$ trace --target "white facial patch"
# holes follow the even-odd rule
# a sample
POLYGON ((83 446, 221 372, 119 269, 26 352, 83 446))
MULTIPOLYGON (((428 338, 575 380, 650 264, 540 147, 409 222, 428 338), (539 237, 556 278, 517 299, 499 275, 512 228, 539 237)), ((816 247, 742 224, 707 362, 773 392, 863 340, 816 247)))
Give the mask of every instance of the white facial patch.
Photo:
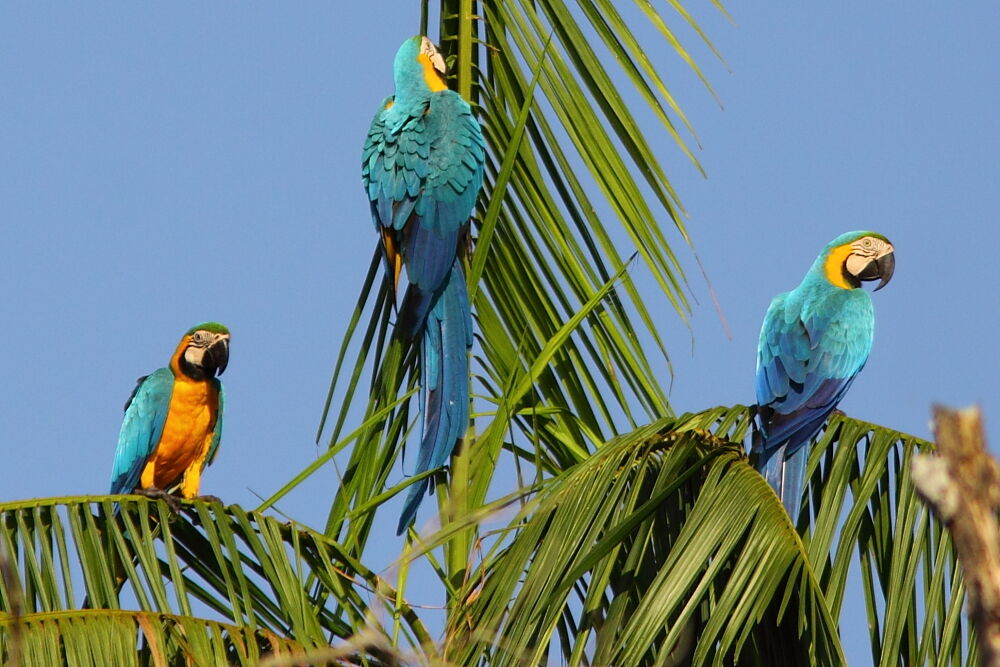
POLYGON ((192 345, 187 347, 184 353, 185 360, 190 364, 196 366, 201 366, 205 352, 205 348, 192 345))
POLYGON ((871 260, 872 257, 864 256, 856 252, 848 256, 845 266, 847 272, 853 276, 859 276, 871 260))

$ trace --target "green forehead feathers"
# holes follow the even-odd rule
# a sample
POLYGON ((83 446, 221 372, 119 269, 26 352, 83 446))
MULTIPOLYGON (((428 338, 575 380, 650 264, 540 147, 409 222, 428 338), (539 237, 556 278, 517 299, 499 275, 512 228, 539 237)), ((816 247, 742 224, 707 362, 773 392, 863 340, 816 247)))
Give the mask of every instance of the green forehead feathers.
POLYGON ((869 236, 883 241, 887 243, 891 243, 888 238, 881 234, 874 232, 866 232, 863 236, 869 236))
POLYGON ((204 322, 193 327, 187 331, 185 335, 190 335, 199 330, 203 330, 220 334, 230 334, 228 328, 221 324, 216 322, 204 322))
POLYGON ((887 243, 891 243, 886 237, 878 233, 870 231, 853 231, 842 234, 831 241, 824 250, 824 253, 842 245, 852 243, 866 236, 875 238, 887 243))

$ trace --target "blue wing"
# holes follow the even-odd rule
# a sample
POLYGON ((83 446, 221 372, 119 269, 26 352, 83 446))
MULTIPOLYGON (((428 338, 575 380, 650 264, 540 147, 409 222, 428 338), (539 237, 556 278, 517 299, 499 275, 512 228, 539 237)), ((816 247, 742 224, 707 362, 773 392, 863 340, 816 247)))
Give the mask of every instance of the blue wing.
POLYGON ((223 384, 216 378, 211 379, 215 382, 218 395, 218 406, 216 416, 216 421, 213 434, 213 438, 204 467, 212 464, 217 453, 221 439, 223 427, 223 418, 225 399, 223 384))
POLYGON ((868 294, 858 290, 838 290, 825 299, 811 299, 795 293, 781 294, 773 300, 766 314, 759 341, 757 367, 756 388, 761 436, 753 445, 758 454, 757 465, 779 495, 794 521, 797 517, 803 486, 808 443, 836 407, 865 363, 871 350, 874 319, 868 294))
POLYGON ((111 478, 110 494, 129 494, 138 487, 142 471, 160 440, 169 408, 174 381, 173 373, 167 368, 161 368, 150 375, 140 379, 125 407, 125 414, 118 441, 111 478))

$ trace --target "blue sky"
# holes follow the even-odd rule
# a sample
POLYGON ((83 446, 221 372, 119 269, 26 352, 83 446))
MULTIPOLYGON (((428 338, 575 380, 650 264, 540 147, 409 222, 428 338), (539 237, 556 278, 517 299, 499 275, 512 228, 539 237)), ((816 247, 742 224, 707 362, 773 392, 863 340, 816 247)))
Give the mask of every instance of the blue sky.
MULTIPOLYGON (((359 179, 359 150, 374 108, 391 90, 391 59, 399 43, 418 29, 418 3, 383 3, 392 10, 372 11, 371 3, 7 3, 0 4, 0 209, 4 232, 0 252, 0 310, 8 380, 0 390, 0 431, 6 459, 3 499, 105 492, 123 405, 137 377, 164 365, 181 334, 194 323, 216 318, 233 331, 225 437, 218 461, 205 475, 203 490, 251 507, 315 458, 314 436, 343 327, 365 272, 374 240, 359 179)), ((1000 207, 1000 127, 996 122, 1000 54, 994 47, 1000 6, 985 0, 960 3, 759 3, 751 9, 733 6, 731 23, 705 3, 687 3, 727 60, 724 66, 687 38, 724 108, 714 100, 661 42, 650 52, 698 132, 704 180, 676 150, 664 131, 650 135, 689 214, 687 225, 725 313, 732 336, 726 337, 690 252, 685 264, 697 299, 689 333, 665 305, 660 311, 676 371, 671 398, 680 411, 752 400, 755 346, 761 318, 773 294, 795 287, 819 250, 841 231, 870 228, 889 236, 897 250, 897 272, 889 287, 875 295, 876 341, 869 363, 841 406, 848 414, 927 437, 930 403, 983 404, 993 443, 1000 423, 996 351, 999 232, 993 218, 1000 207)), ((321 526, 336 473, 327 466, 281 505, 294 516, 321 526)))

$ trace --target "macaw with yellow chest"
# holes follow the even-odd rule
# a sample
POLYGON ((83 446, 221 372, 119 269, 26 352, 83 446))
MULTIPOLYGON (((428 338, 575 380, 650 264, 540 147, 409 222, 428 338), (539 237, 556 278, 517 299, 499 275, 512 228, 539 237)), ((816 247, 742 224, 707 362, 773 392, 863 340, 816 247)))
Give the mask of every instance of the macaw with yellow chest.
MULTIPOLYGON (((469 417, 469 352, 472 342, 472 318, 461 257, 463 242, 483 179, 486 144, 469 104, 445 84, 445 60, 427 37, 415 36, 403 42, 394 59, 395 95, 383 101, 372 122, 362 153, 362 178, 394 292, 404 265, 409 285, 399 309, 395 332, 401 338, 420 342, 421 405, 423 430, 415 468, 415 474, 443 467, 467 428, 469 417)), ((426 478, 410 486, 397 529, 400 534, 412 523, 430 480, 426 478)))
POLYGON ((167 366, 139 379, 125 406, 125 414, 118 441, 112 472, 110 494, 137 493, 166 500, 173 510, 177 507, 171 493, 178 492, 185 499, 198 498, 202 470, 213 461, 218 449, 222 431, 224 398, 223 386, 216 376, 221 375, 228 365, 230 333, 226 327, 213 321, 194 326, 184 334, 167 366))
POLYGON ((894 246, 882 235, 868 231, 855 231, 838 236, 823 249, 798 287, 773 299, 764 318, 758 345, 756 383, 759 432, 752 445, 757 467, 781 499, 793 523, 797 522, 804 486, 809 443, 833 411, 867 361, 873 343, 874 313, 871 296, 861 287, 863 281, 881 280, 875 291, 885 286, 894 274, 894 246))

